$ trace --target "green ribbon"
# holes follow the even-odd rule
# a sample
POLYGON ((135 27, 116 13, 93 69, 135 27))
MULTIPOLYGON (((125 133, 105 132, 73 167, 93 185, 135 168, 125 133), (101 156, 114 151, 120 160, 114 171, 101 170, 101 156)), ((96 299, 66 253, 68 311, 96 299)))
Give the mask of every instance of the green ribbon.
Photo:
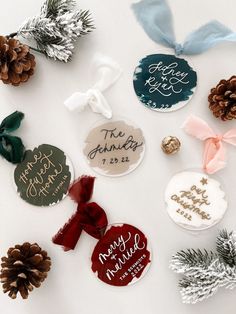
POLYGON ((21 139, 18 137, 10 135, 8 134, 19 128, 22 120, 24 118, 24 114, 22 112, 16 111, 15 112, 5 118, 2 122, 0 126, 0 155, 10 162, 14 164, 20 163, 24 158, 25 149, 21 139))

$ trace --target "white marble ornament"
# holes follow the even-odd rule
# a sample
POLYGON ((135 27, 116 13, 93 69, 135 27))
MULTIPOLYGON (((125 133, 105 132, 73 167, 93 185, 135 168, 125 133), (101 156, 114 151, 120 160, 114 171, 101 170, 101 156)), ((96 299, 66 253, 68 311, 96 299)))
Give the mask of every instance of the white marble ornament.
POLYGON ((224 198, 226 193, 221 189, 220 182, 212 178, 204 173, 192 171, 184 171, 173 176, 167 186, 165 193, 165 201, 167 205, 167 211, 172 220, 181 227, 191 230, 203 230, 212 227, 222 219, 227 208, 227 202, 224 198))

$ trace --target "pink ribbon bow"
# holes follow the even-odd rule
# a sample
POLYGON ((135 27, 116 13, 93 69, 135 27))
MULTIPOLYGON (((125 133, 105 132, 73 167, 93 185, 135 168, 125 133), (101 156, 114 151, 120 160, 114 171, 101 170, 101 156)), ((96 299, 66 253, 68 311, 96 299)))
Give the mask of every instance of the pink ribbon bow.
POLYGON ((225 167, 226 163, 226 152, 224 147, 223 142, 236 146, 236 128, 233 128, 224 134, 220 135, 215 134, 214 132, 208 125, 205 121, 195 116, 191 116, 187 118, 182 127, 188 134, 193 136, 205 142, 203 158, 203 168, 206 173, 211 174, 216 172, 225 167))

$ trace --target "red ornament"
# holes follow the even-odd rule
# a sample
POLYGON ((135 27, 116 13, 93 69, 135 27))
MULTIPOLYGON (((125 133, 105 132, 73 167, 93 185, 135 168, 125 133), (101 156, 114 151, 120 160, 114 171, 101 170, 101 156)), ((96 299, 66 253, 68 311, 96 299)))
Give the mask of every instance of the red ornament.
POLYGON ((145 274, 149 267, 151 262, 150 257, 151 254, 148 248, 148 241, 144 234, 138 229, 128 224, 115 224, 107 227, 108 223, 105 211, 97 204, 93 202, 89 203, 93 193, 94 181, 94 177, 82 177, 72 185, 69 191, 69 195, 77 204, 77 211, 58 233, 54 236, 53 241, 55 244, 62 245, 66 251, 74 249, 83 230, 93 237, 99 240, 92 255, 92 269, 97 275, 99 279, 108 284, 115 286, 126 286, 137 281, 145 274))
POLYGON ((97 244, 92 255, 92 270, 95 272, 99 279, 108 284, 115 286, 126 286, 137 281, 145 274, 149 267, 151 262, 150 257, 151 253, 148 249, 148 242, 146 236, 137 228, 127 224, 118 224, 114 225, 110 225, 103 236, 97 244))

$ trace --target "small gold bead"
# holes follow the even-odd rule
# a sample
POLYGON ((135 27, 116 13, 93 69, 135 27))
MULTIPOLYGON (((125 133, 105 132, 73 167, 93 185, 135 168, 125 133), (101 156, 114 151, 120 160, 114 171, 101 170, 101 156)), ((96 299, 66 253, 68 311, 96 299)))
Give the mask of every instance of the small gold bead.
POLYGON ((180 149, 181 144, 178 138, 173 136, 166 136, 162 141, 161 147, 164 153, 167 154, 173 154, 177 153, 180 149))

